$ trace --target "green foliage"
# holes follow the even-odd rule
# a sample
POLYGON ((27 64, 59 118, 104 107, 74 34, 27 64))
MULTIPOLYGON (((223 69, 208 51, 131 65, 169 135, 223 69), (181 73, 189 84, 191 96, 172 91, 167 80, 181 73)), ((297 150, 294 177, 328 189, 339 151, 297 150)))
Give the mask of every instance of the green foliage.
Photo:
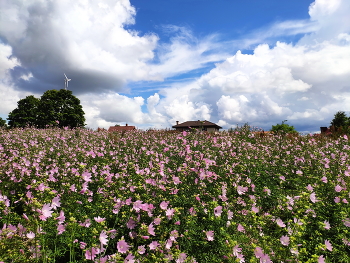
POLYGON ((341 127, 345 127, 349 126, 350 122, 349 117, 346 116, 345 112, 341 111, 338 111, 334 116, 334 117, 330 124, 337 129, 341 127))
POLYGON ((10 113, 8 118, 10 127, 27 127, 25 126, 44 128, 48 126, 69 127, 83 127, 85 121, 84 112, 80 104, 80 100, 73 95, 71 91, 62 89, 60 90, 48 90, 42 95, 40 99, 36 98, 32 95, 18 101, 18 107, 11 112, 10 113))
POLYGON ((6 120, 5 120, 0 117, 0 127, 7 127, 7 125, 6 120))
POLYGON ((36 98, 32 95, 30 95, 25 98, 18 101, 17 104, 18 105, 16 109, 9 113, 9 118, 8 116, 9 123, 8 123, 11 128, 15 127, 19 127, 32 126, 36 125, 37 120, 38 116, 38 107, 40 100, 41 99, 36 98))
POLYGON ((281 124, 272 125, 272 127, 271 131, 277 134, 282 134, 293 133, 297 133, 297 132, 294 127, 294 126, 289 125, 285 123, 288 120, 283 120, 281 124))

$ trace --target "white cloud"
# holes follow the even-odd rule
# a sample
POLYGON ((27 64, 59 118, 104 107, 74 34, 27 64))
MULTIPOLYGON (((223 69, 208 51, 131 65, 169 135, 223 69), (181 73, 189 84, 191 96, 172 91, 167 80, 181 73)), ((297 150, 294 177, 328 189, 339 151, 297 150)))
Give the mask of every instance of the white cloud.
POLYGON ((221 61, 229 55, 225 50, 225 44, 219 42, 218 36, 214 35, 211 35, 201 39, 195 37, 189 28, 169 25, 163 27, 168 33, 173 35, 169 43, 160 45, 158 49, 158 55, 159 63, 151 66, 150 74, 161 78, 170 77, 206 66, 208 63, 221 61))
POLYGON ((32 1, 4 3, 0 34, 9 45, 0 45, 0 75, 2 79, 0 90, 7 102, 0 106, 0 111, 8 113, 20 94, 15 88, 29 91, 39 86, 56 85, 57 81, 64 85, 60 76, 65 72, 71 78, 70 87, 78 92, 86 113, 87 122, 90 127, 106 127, 119 123, 135 124, 144 127, 174 125, 176 121, 204 119, 216 122, 226 128, 247 122, 267 129, 287 118, 295 126, 308 130, 328 125, 337 110, 350 111, 350 0, 316 0, 309 8, 310 20, 281 21, 257 30, 241 39, 223 43, 217 35, 198 38, 187 28, 175 26, 164 26, 170 36, 170 43, 162 43, 156 34, 142 35, 125 27, 135 23, 136 10, 128 0, 98 2, 90 0, 32 1), (214 68, 194 81, 165 84, 160 90, 147 98, 123 96, 117 93, 130 81, 161 80, 208 66, 211 62, 217 62, 214 68), (299 35, 304 34, 298 43, 287 43, 276 41, 279 37, 299 35), (244 54, 236 49, 228 56, 228 47, 238 47, 242 49, 255 45, 254 54, 244 54))
MULTIPOLYGON (((0 109, 0 114, 3 113, 7 114, 17 107, 17 101, 26 97, 31 94, 27 92, 23 92, 16 90, 14 86, 11 83, 11 79, 8 71, 20 65, 20 63, 15 57, 11 57, 12 52, 12 48, 10 46, 0 43, 0 96, 1 100, 0 109)), ((21 75, 19 78, 26 79, 31 76, 21 75)))
MULTIPOLYGON (((34 80, 57 86, 57 75, 61 76, 64 71, 72 78, 72 84, 76 91, 111 90, 120 90, 127 81, 149 80, 153 78, 149 73, 147 62, 153 59, 158 37, 154 34, 140 36, 138 32, 126 29, 125 26, 135 23, 134 17, 136 13, 135 9, 128 0, 106 1, 102 4, 97 1, 89 0, 78 0, 73 2, 68 0, 52 1, 30 1, 6 1, 2 6, 1 27, 0 34, 7 43, 13 48, 12 55, 20 61, 22 68, 32 73, 34 80)), ((29 86, 20 82, 16 84, 22 89, 30 89, 30 84, 29 86)))
POLYGON ((336 111, 341 110, 350 111, 350 107, 348 103, 350 99, 350 42, 349 27, 343 26, 341 32, 336 25, 342 21, 347 21, 350 10, 350 5, 344 1, 335 1, 331 4, 324 1, 317 1, 310 8, 311 22, 305 21, 294 26, 290 22, 272 25, 272 31, 279 27, 281 33, 283 30, 296 29, 309 33, 295 45, 279 42, 270 47, 266 44, 262 44, 256 47, 253 54, 242 54, 239 50, 234 56, 228 57, 225 61, 216 64, 216 67, 193 83, 187 83, 185 87, 179 88, 177 84, 164 92, 166 103, 159 103, 165 110, 158 109, 174 121, 176 115, 179 120, 195 119, 196 105, 205 105, 211 111, 208 117, 227 128, 233 126, 237 123, 241 124, 247 122, 259 125, 267 129, 272 125, 287 119, 294 125, 308 129, 318 130, 318 126, 327 126, 336 111), (327 19, 338 22, 327 24, 327 19), (329 32, 334 33, 326 37, 329 32))

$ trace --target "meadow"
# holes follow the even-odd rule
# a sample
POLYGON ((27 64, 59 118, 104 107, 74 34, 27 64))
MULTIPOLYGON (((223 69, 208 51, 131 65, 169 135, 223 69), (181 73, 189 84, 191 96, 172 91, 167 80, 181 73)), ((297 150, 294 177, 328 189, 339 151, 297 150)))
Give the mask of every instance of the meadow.
POLYGON ((110 134, 104 131, 94 131, 87 129, 26 129, 0 130, 0 262, 174 262, 178 263, 191 262, 255 262, 259 263, 278 262, 350 262, 350 157, 350 144, 346 135, 335 138, 308 136, 263 136, 246 131, 238 131, 214 133, 147 131, 140 131, 110 134))

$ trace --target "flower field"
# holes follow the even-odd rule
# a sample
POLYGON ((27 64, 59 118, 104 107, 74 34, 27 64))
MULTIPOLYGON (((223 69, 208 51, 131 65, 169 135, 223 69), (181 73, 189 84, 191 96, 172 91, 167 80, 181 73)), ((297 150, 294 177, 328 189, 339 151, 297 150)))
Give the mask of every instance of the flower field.
POLYGON ((261 137, 252 133, 237 132, 205 133, 181 133, 158 131, 140 131, 111 134, 83 129, 53 129, 29 129, 0 130, 0 262, 200 262, 337 262, 350 262, 350 143, 345 135, 336 139, 307 136, 291 137, 275 136, 261 137))

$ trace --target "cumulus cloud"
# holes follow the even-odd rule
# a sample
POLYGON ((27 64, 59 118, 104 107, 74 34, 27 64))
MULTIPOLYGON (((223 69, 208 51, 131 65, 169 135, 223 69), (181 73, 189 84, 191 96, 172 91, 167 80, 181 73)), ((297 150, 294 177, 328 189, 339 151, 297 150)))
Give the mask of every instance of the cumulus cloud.
MULTIPOLYGON (((8 45, 0 43, 0 96, 1 100, 0 109, 0 113, 8 113, 14 109, 17 105, 17 101, 25 96, 32 95, 28 92, 22 92, 18 90, 12 85, 9 71, 15 67, 20 66, 20 62, 14 57, 11 57, 12 52, 12 48, 8 45)), ((21 78, 25 79, 31 77, 27 75, 22 75, 21 78)))
POLYGON ((50 89, 63 87, 63 71, 72 79, 70 86, 76 95, 81 99, 89 126, 94 128, 126 123, 132 123, 146 128, 174 125, 176 121, 198 120, 210 120, 225 128, 247 123, 267 129, 286 119, 300 131, 317 131, 319 126, 327 126, 337 110, 350 111, 350 2, 345 0, 317 0, 309 6, 310 19, 304 20, 279 21, 267 27, 261 28, 239 39, 223 42, 215 34, 200 38, 187 28, 171 25, 162 26, 170 36, 170 42, 162 42, 156 34, 141 35, 127 28, 135 22, 136 10, 127 0, 97 2, 90 0, 67 1, 43 1, 33 0, 23 2, 7 1, 2 9, 6 10, 1 18, 0 40, 4 43, 0 45, 0 92, 9 100, 0 107, 3 112, 8 112, 10 107, 22 92, 40 92, 50 89), (118 93, 131 81, 164 81, 160 89, 146 96, 126 96, 118 93), (206 67, 213 62, 217 62, 212 69, 194 80, 168 83, 166 79, 206 67), (303 35, 296 44, 277 41, 279 37, 303 35), (248 47, 254 47, 251 54, 241 53, 248 47))
MULTIPOLYGON (((177 114, 181 118, 193 119, 194 105, 205 105, 209 109, 207 117, 223 126, 228 127, 247 122, 268 129, 273 125, 287 119, 301 131, 315 131, 320 126, 328 126, 335 112, 339 110, 349 111, 350 71, 350 59, 349 24, 340 22, 349 20, 350 5, 348 1, 328 1, 318 0, 310 6, 310 21, 305 21, 296 26, 290 27, 306 34, 297 44, 278 42, 274 45, 260 44, 254 50, 253 54, 244 54, 240 51, 215 66, 209 73, 203 75, 195 82, 187 84, 186 88, 173 87, 174 92, 166 91, 167 96, 172 99, 172 103, 164 107, 164 111, 170 118, 177 114), (177 107, 182 109, 176 111, 177 107), (343 24, 339 28, 338 24, 343 24)), ((280 28, 287 28, 291 23, 280 23, 280 28)), ((273 25, 270 30, 275 30, 279 26, 273 25)))
POLYGON ((135 9, 128 0, 106 1, 102 4, 97 1, 88 1, 78 0, 73 2, 65 0, 59 1, 32 1, 7 1, 2 5, 2 9, 0 37, 4 42, 12 47, 12 55, 20 61, 21 65, 11 69, 12 80, 17 87, 23 90, 44 91, 50 88, 61 88, 63 84, 63 71, 72 79, 71 84, 77 93, 97 91, 121 90, 127 81, 131 80, 152 79, 148 73, 147 61, 153 59, 154 55, 153 51, 159 38, 153 34, 141 36, 137 32, 125 29, 125 26, 134 24, 135 9), (32 74, 32 78, 25 80, 19 76, 32 74))

